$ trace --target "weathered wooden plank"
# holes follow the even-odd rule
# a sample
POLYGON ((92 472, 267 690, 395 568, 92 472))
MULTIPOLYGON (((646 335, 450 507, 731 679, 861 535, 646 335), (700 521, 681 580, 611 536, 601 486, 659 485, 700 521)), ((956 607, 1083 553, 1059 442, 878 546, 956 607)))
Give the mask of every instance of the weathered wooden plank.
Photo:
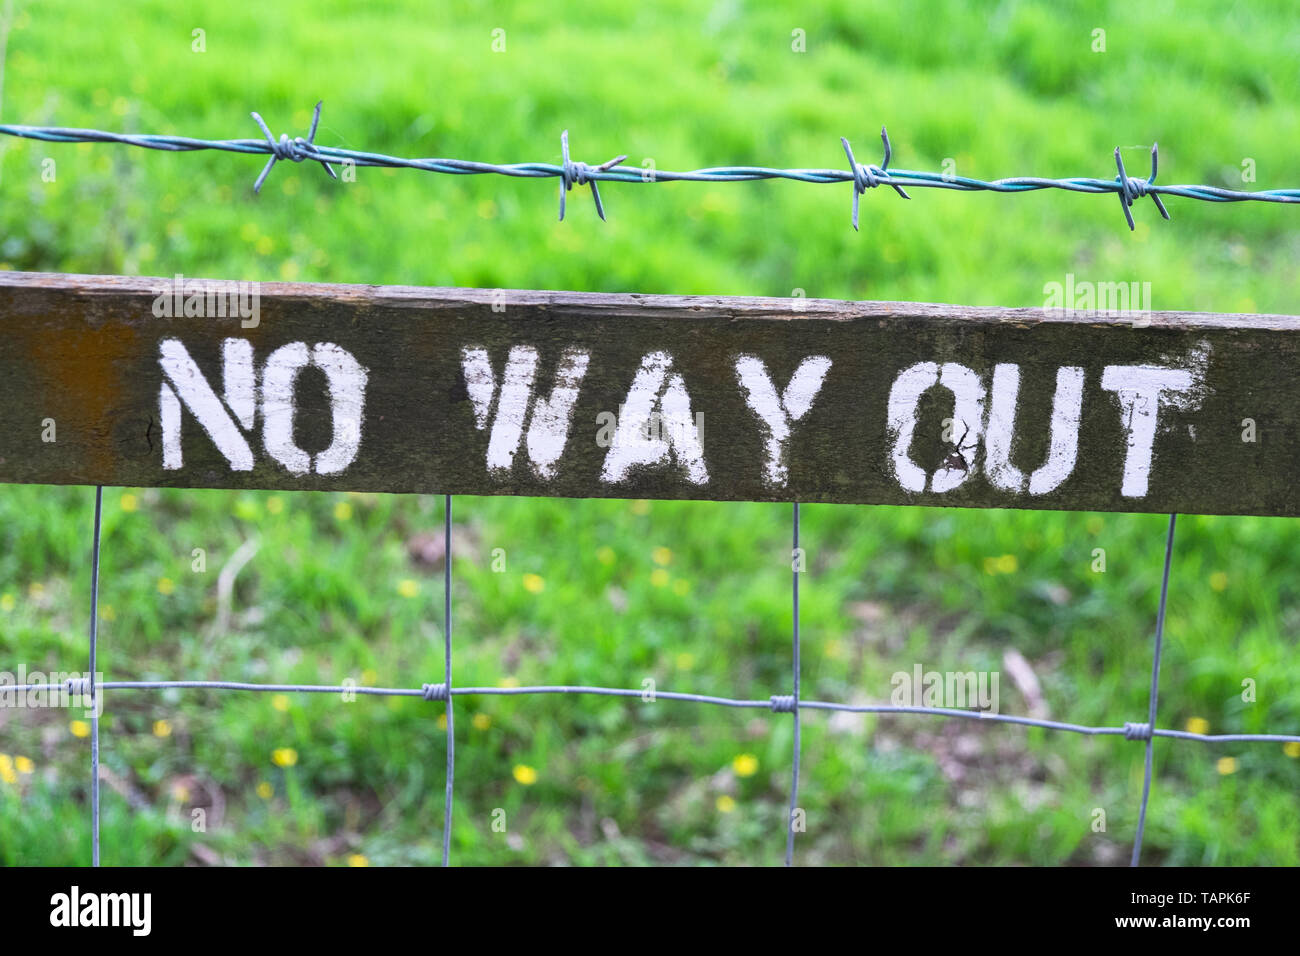
POLYGON ((0 481, 151 486, 357 490, 565 496, 827 501, 989 507, 1287 515, 1300 513, 1294 473, 1300 462, 1300 316, 1154 313, 1107 316, 1058 310, 975 308, 929 304, 292 284, 196 283, 191 280, 0 273, 0 481))

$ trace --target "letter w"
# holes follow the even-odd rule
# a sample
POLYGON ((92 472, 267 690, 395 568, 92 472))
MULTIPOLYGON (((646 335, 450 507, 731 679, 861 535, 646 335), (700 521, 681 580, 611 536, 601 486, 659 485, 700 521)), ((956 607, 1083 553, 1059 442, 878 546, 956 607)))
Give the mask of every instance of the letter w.
POLYGON ((239 427, 251 430, 254 424, 256 397, 252 344, 248 340, 229 338, 223 341, 223 386, 225 405, 217 396, 179 339, 163 339, 160 344, 160 363, 166 379, 160 386, 160 411, 164 470, 178 470, 183 465, 181 443, 182 403, 188 409, 235 471, 251 471, 254 463, 252 452, 239 427), (239 425, 231 417, 231 410, 239 418, 239 425))
POLYGON ((527 424, 527 449, 533 472, 542 479, 554 478, 555 466, 564 449, 579 388, 589 362, 589 353, 572 347, 562 352, 556 372, 555 383, 549 398, 533 397, 533 388, 538 361, 537 351, 529 346, 516 346, 510 350, 499 387, 497 377, 486 348, 470 347, 462 348, 462 367, 478 430, 485 430, 492 420, 487 453, 487 468, 498 476, 511 470, 527 424))

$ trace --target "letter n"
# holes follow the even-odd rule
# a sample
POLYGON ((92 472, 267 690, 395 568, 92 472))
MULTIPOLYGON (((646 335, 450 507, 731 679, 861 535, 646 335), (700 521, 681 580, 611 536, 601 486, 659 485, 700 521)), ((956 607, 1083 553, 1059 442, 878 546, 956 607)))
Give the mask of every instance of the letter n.
POLYGON ((182 405, 189 410, 234 471, 251 471, 254 463, 251 448, 239 428, 251 430, 254 423, 256 396, 252 346, 248 340, 229 338, 223 341, 223 383, 224 403, 216 394, 182 343, 177 339, 163 339, 160 344, 160 364, 165 377, 160 387, 159 405, 163 450, 163 467, 168 471, 182 468, 182 405))

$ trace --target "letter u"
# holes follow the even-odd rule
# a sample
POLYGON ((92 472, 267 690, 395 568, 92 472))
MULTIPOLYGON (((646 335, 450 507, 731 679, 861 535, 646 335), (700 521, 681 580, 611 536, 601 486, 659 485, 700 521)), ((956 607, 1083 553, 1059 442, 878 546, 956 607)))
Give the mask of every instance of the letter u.
POLYGON ((995 366, 992 380, 990 416, 985 442, 985 473, 991 484, 1000 490, 1018 494, 1042 495, 1060 486, 1073 471, 1077 458, 1084 374, 1082 367, 1065 366, 1058 369, 1050 423, 1049 448, 1047 461, 1027 478, 1010 460, 1019 388, 1020 372, 1018 364, 1006 363, 995 366))

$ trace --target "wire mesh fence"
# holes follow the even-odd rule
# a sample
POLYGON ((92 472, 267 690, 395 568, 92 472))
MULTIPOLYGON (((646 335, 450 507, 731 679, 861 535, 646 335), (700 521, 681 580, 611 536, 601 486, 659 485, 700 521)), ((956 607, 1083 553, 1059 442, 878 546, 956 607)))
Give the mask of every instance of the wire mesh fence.
MULTIPOLYGON (((441 864, 450 865, 455 782, 454 698, 497 695, 594 695, 652 702, 660 700, 789 714, 793 722, 793 742, 787 823, 785 831, 785 865, 794 865, 797 833, 801 831, 799 802, 802 711, 917 715, 1009 724, 1090 736, 1113 736, 1144 743, 1144 775, 1130 865, 1139 865, 1153 778, 1153 746, 1155 737, 1208 744, 1261 742, 1274 743, 1300 742, 1300 734, 1207 734, 1156 727, 1159 681, 1177 515, 1169 515, 1160 593, 1155 621, 1150 690, 1146 719, 1113 726, 1097 726, 971 709, 883 704, 854 704, 801 698, 800 691, 799 565, 792 560, 791 599, 793 626, 791 636, 792 666, 790 686, 766 699, 746 699, 649 689, 622 688, 593 685, 457 686, 452 683, 453 620, 452 495, 444 496, 444 560, 443 680, 409 687, 357 686, 353 681, 335 685, 203 680, 105 680, 97 672, 100 564, 103 488, 96 487, 91 550, 91 576, 89 622, 89 677, 73 677, 61 683, 34 683, 0 688, 0 704, 17 693, 38 692, 64 695, 67 701, 80 697, 90 707, 90 743, 92 839, 91 858, 93 866, 100 866, 100 750, 99 717, 104 704, 99 695, 107 691, 148 691, 193 689, 282 693, 346 694, 385 697, 412 697, 444 705, 446 750, 445 790, 441 864)), ((800 504, 792 504, 792 549, 798 554, 800 504)))

